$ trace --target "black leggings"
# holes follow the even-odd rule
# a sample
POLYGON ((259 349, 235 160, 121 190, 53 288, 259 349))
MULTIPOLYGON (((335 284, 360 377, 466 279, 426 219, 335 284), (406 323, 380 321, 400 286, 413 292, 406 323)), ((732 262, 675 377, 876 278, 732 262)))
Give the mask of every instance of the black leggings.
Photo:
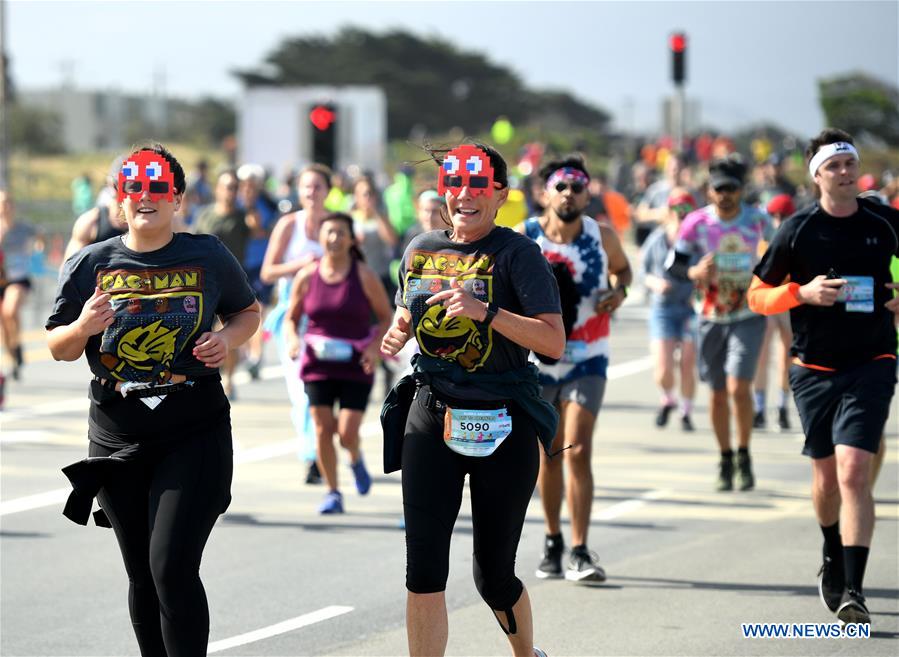
MULTIPOLYGON (((443 412, 429 410, 425 405, 427 386, 412 401, 406 427, 402 457, 402 484, 406 531, 407 561, 406 587, 412 593, 432 593, 445 590, 449 569, 450 539, 461 504, 465 474, 469 476, 473 530, 473 575, 480 595, 492 609, 509 611, 519 599, 524 586, 514 573, 515 559, 527 508, 535 487, 539 466, 539 445, 533 425, 514 403, 508 407, 514 425, 511 435, 489 457, 469 457, 458 454, 445 445, 443 438, 443 412)), ((465 408, 464 402, 454 404, 465 408)))
MULTIPOLYGON (((145 657, 200 657, 206 655, 209 629, 209 615, 205 592, 199 574, 202 552, 216 519, 228 507, 233 466, 230 426, 226 425, 189 439, 162 453, 141 461, 123 466, 121 473, 101 489, 98 498, 116 534, 129 578, 129 610, 141 653, 145 657)), ((91 442, 89 456, 107 456, 116 450, 91 442)))

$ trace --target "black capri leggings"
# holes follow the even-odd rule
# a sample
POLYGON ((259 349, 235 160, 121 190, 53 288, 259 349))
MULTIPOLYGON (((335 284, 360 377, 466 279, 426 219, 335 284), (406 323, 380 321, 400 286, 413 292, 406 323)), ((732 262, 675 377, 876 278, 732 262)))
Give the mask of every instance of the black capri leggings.
MULTIPOLYGON (((141 653, 145 657, 198 657, 206 655, 209 629, 209 616, 206 596, 199 574, 202 553, 214 523, 229 504, 233 464, 230 423, 223 424, 149 458, 123 466, 119 475, 101 489, 98 498, 116 534, 129 580, 129 610, 141 653)), ((91 442, 89 456, 108 456, 116 450, 91 442)))
MULTIPOLYGON (((449 569, 449 556, 451 535, 461 504, 465 474, 469 476, 473 529, 473 575, 480 595, 492 609, 509 611, 519 599, 524 586, 514 573, 515 559, 527 507, 535 487, 539 466, 539 445, 533 425, 515 403, 508 406, 513 423, 512 433, 489 457, 469 457, 458 454, 446 446, 443 439, 443 412, 430 410, 425 405, 428 388, 424 386, 412 403, 406 426, 402 457, 402 485, 406 532, 407 558, 406 587, 412 593, 432 593, 445 590, 449 569)), ((446 400, 451 406, 472 407, 466 403, 446 400)))

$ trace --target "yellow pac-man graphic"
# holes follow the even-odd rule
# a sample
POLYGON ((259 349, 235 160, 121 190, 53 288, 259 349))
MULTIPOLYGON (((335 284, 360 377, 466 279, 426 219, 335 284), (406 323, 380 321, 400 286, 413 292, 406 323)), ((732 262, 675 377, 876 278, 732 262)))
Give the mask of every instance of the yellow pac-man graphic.
POLYGON ((174 358, 176 347, 176 337, 182 331, 180 327, 170 329, 162 326, 162 320, 158 320, 147 326, 141 326, 130 330, 121 336, 118 342, 116 353, 118 361, 113 371, 117 372, 127 365, 137 370, 151 372, 159 364, 163 364, 167 370, 174 358))
MULTIPOLYGON (((429 307, 416 327, 416 337, 422 351, 428 355, 455 362, 467 370, 472 371, 483 365, 491 349, 491 341, 479 330, 477 325, 472 319, 465 317, 446 317, 446 308, 439 304, 429 307)), ((487 328, 485 334, 492 329, 487 328)))

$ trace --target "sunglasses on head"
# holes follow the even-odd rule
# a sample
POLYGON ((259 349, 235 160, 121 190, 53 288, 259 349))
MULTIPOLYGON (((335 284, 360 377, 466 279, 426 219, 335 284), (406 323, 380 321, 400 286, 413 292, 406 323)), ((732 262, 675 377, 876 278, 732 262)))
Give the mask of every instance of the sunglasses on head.
POLYGON ((560 181, 555 184, 554 188, 557 192, 561 193, 570 188, 573 194, 578 194, 582 192, 585 188, 584 184, 580 182, 573 182, 569 183, 560 181))
MULTIPOLYGON (((139 180, 126 180, 123 185, 123 191, 127 194, 132 194, 141 193, 143 190, 143 183, 139 180)), ((169 183, 164 181, 151 181, 149 184, 149 193, 154 194, 167 194, 169 190, 169 183)))

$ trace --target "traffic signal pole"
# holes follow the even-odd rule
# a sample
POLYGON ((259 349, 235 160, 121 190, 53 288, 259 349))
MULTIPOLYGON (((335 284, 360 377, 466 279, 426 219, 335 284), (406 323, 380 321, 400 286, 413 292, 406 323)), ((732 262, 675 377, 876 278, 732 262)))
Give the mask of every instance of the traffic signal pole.
POLYGON ((10 190, 9 153, 11 147, 9 136, 9 91, 7 84, 9 73, 7 69, 8 62, 5 17, 5 0, 0 0, 0 190, 10 190))
POLYGON ((672 105, 672 120, 674 132, 675 151, 679 153, 683 150, 683 142, 685 134, 686 114, 686 106, 684 86, 686 75, 686 61, 687 39, 685 32, 674 32, 669 39, 669 47, 671 51, 672 63, 672 77, 675 87, 675 94, 672 105))

